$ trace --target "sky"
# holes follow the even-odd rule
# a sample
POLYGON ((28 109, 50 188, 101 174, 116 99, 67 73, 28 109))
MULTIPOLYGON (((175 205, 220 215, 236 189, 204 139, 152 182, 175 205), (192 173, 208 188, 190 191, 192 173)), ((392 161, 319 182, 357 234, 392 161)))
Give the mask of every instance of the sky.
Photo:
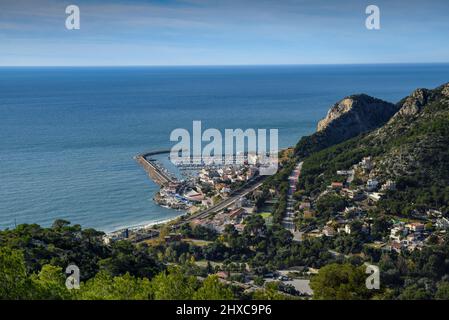
POLYGON ((411 63, 426 63, 449 62, 449 0, 327 0, 145 0, 0 0, 0 66, 120 66, 143 65, 216 65, 313 64, 411 63), (377 5, 380 10, 380 30, 368 30, 365 26, 366 15, 365 10, 368 5, 377 5), (67 16, 65 10, 68 5, 77 5, 80 9, 80 30, 66 30, 65 23, 67 16))

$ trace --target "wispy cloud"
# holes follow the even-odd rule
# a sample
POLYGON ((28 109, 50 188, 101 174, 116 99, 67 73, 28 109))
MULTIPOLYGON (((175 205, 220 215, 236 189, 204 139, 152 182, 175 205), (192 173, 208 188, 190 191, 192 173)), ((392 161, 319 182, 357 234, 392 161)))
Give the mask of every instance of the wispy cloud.
POLYGON ((68 64, 79 63, 90 64, 100 64, 120 61, 121 64, 170 64, 174 63, 199 64, 254 63, 300 63, 382 61, 402 56, 404 60, 415 56, 425 61, 426 53, 430 60, 448 60, 448 45, 440 43, 448 36, 449 24, 444 14, 449 8, 448 0, 428 0, 433 3, 423 6, 422 1, 410 0, 405 6, 403 1, 377 0, 382 10, 382 31, 369 33, 364 26, 366 1, 356 0, 325 1, 319 0, 153 0, 1 0, 0 21, 0 63, 14 64, 14 55, 19 62, 27 61, 31 64, 52 61, 64 61, 68 64), (79 5, 81 12, 81 30, 69 31, 65 29, 65 7, 73 3, 79 5), (426 47, 410 49, 410 36, 420 36, 426 47), (9 59, 4 59, 7 51, 9 59))

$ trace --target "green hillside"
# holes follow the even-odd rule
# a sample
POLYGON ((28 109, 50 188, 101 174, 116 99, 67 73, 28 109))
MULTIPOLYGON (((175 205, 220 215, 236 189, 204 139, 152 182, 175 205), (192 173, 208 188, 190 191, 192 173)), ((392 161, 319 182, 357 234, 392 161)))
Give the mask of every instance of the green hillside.
POLYGON ((433 90, 418 89, 410 96, 398 103, 400 110, 388 123, 376 130, 325 149, 310 156, 304 162, 299 187, 303 190, 305 195, 315 195, 324 190, 331 182, 339 179, 336 170, 345 170, 358 163, 365 157, 371 156, 375 165, 372 175, 381 182, 392 180, 396 181, 397 191, 386 194, 379 204, 380 208, 391 214, 405 214, 413 209, 435 208, 447 213, 449 200, 449 121, 448 84, 433 90))

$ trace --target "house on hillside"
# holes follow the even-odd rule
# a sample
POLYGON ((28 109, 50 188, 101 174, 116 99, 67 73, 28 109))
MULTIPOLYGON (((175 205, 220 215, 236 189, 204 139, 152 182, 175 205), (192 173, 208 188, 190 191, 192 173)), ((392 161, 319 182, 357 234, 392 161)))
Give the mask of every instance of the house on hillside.
POLYGON ((367 191, 372 191, 377 190, 379 182, 375 179, 369 179, 367 182, 366 187, 367 191))
POLYGON ((332 182, 330 186, 331 189, 335 190, 339 190, 343 188, 343 183, 341 182, 332 182))
POLYGON ((334 228, 330 226, 329 227, 328 225, 323 228, 322 233, 327 237, 332 237, 336 235, 336 232, 334 228))

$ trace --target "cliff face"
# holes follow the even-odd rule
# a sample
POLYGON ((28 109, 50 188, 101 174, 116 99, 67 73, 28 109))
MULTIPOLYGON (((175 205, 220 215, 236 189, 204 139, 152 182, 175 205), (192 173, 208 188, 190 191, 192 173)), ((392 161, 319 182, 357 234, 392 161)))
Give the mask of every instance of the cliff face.
POLYGON ((369 131, 382 125, 387 121, 398 111, 399 107, 391 103, 374 98, 364 94, 356 95, 345 98, 331 107, 326 116, 323 120, 319 121, 317 128, 317 132, 328 130, 339 127, 345 127, 346 136, 354 136, 364 132, 369 131))
POLYGON ((423 106, 427 104, 431 97, 432 91, 425 89, 417 89, 408 97, 404 99, 399 103, 400 109, 397 116, 404 115, 414 115, 420 112, 423 106))
POLYGON ((411 95, 403 99, 397 104, 400 109, 398 113, 394 116, 392 120, 403 117, 411 116, 415 116, 421 113, 424 107, 428 104, 441 99, 443 101, 449 99, 449 82, 437 88, 432 90, 426 89, 417 89, 411 93, 411 95))
POLYGON ((312 153, 354 137, 366 132, 371 131, 383 125, 399 110, 400 106, 363 94, 346 97, 342 100, 331 107, 325 118, 318 123, 317 132, 310 136, 302 138, 296 147, 296 154, 302 157, 310 155, 312 153))

